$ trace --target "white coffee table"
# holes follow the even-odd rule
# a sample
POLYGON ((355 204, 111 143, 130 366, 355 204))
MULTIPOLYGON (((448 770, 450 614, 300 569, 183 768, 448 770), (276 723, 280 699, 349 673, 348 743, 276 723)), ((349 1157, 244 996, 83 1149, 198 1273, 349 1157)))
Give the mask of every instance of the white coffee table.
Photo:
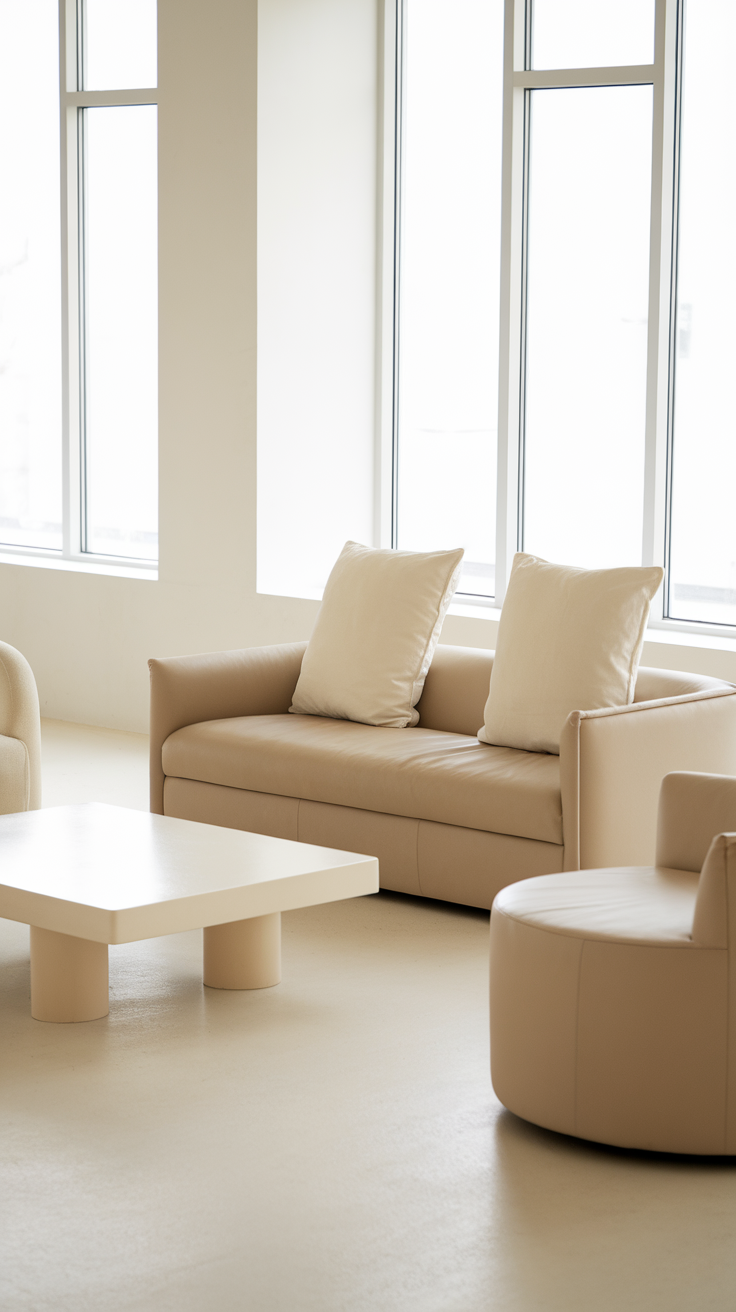
POLYGON ((253 989, 269 987, 280 982, 280 911, 378 892, 378 863, 375 858, 101 804, 85 804, 0 816, 0 916, 31 925, 31 1011, 35 1019, 58 1022, 95 1020, 108 1014, 108 946, 203 927, 204 931, 204 984, 219 989, 253 989))

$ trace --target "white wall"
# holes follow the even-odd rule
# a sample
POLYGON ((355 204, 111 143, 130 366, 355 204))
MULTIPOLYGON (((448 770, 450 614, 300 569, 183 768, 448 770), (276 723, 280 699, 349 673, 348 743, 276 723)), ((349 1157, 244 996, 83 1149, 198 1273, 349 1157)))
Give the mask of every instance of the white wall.
MULTIPOLYGON (((147 657, 294 640, 308 635, 317 610, 316 602, 256 593, 257 79, 257 0, 159 0, 160 106, 160 571, 158 583, 0 563, 0 636, 25 652, 36 673, 44 715, 132 730, 146 729, 148 700, 147 657)), ((362 434, 372 422, 372 402, 365 399, 372 365, 373 299, 368 285, 375 216, 375 146, 366 130, 368 71, 375 68, 375 0, 260 0, 265 33, 270 35, 261 72, 288 98, 290 81, 279 67, 273 36, 290 17, 300 24, 301 40, 285 49, 300 96, 315 95, 310 132, 319 132, 344 93, 356 109, 335 134, 341 161, 329 187, 345 185, 372 208, 346 246, 320 227, 319 209, 311 183, 298 194, 311 197, 309 223, 323 263, 297 276, 296 255, 304 249, 293 215, 271 217, 288 235, 286 254, 295 273, 293 310, 303 327, 284 336, 284 375, 297 364, 304 333, 318 319, 334 347, 336 327, 303 296, 318 299, 322 275, 336 304, 345 278, 341 329, 350 381, 330 412, 333 438, 344 415, 361 413, 362 434), (305 37, 304 19, 311 6, 322 27, 316 44, 305 37), (357 269, 331 263, 333 248, 339 257, 352 248, 357 269), (324 49, 336 66, 334 81, 325 85, 324 49), (318 72, 296 76, 300 59, 312 59, 318 72)), ((734 649, 717 643, 704 653, 684 645, 645 650, 645 660, 736 677, 734 649)), ((497 624, 472 615, 447 617, 443 640, 492 647, 497 624)), ((288 114, 277 134, 286 158, 262 161, 268 172, 299 168, 288 148, 288 114)), ((312 434, 321 402, 321 387, 304 385, 312 434)), ((278 428, 279 405, 265 396, 265 421, 278 428)), ((322 345, 317 332, 305 348, 319 362, 322 345)), ((338 194, 337 212, 351 213, 346 197, 338 194)), ((336 201, 330 188, 324 199, 327 212, 336 201)), ((279 314, 290 317, 289 301, 282 298, 279 314)), ((283 187, 281 204, 293 203, 289 188, 283 187)))
POLYGON ((375 400, 377 25, 375 0, 261 0, 259 11, 258 180, 258 585, 264 593, 319 597, 329 571, 346 538, 372 543, 375 400))

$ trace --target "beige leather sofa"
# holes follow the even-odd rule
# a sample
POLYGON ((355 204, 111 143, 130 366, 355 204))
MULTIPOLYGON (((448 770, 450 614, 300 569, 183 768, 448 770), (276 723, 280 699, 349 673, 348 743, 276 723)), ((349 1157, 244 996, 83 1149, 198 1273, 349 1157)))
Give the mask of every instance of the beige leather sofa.
POLYGON ((20 652, 8 644, 0 642, 0 815, 39 808, 41 804, 41 750, 39 700, 35 681, 30 665, 20 652))
POLYGON ((383 888, 489 908, 499 888, 530 876, 594 866, 648 863, 654 858, 656 801, 663 776, 673 769, 736 773, 736 688, 713 678, 641 668, 632 706, 571 714, 564 729, 560 757, 486 745, 478 740, 493 662, 492 652, 448 646, 437 648, 419 706, 420 720, 417 728, 377 728, 351 722, 288 714, 306 643, 151 661, 151 811, 378 856, 383 888))
POLYGON ((624 1147, 698 1154, 736 1154, 736 832, 736 777, 673 772, 662 782, 656 866, 580 871, 519 883, 500 892, 491 914, 491 1062, 494 1089, 504 1105, 526 1119, 552 1130, 624 1147))

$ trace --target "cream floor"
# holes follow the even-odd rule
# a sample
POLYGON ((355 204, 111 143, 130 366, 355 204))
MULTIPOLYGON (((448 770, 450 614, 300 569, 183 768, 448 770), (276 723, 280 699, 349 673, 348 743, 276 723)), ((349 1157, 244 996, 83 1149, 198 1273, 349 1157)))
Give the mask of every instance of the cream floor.
MULTIPOLYGON (((486 982, 487 915, 470 910, 385 894, 284 916, 284 983, 252 995, 202 989, 199 933, 111 949, 111 1013, 105 1020, 74 1026, 44 1025, 29 1016, 28 930, 0 920, 0 1248, 0 1306, 4 1311, 63 1312, 433 1312, 673 1312, 736 1308, 736 1165, 619 1152, 542 1132, 503 1111, 492 1094, 488 1073, 486 982)), ((45 722, 45 803, 99 800, 146 808, 146 741, 142 736, 45 722)))

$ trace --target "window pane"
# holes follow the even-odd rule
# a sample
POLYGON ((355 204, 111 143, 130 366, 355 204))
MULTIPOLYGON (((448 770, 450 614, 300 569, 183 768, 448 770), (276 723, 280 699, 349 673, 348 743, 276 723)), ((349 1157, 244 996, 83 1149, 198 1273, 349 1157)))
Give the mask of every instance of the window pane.
POLYGON ((405 143, 403 181, 399 351, 399 428, 398 547, 424 551, 463 545, 467 552, 460 591, 492 596, 494 591, 503 28, 503 0, 456 0, 449 11, 445 0, 408 0, 406 7, 405 143))
POLYGON ((608 567, 641 563, 642 535, 648 293, 652 87, 627 87, 536 91, 532 93, 528 265, 524 549, 555 561, 583 567, 608 567))
POLYGON ((687 6, 685 28, 677 303, 671 557, 669 615, 678 619, 736 625, 736 518, 733 511, 736 482, 736 418, 733 401, 733 378, 736 355, 736 326, 733 309, 736 298, 736 257, 734 253, 733 215, 736 204, 736 179, 731 165, 736 139, 736 108, 730 81, 730 61, 736 34, 736 7, 731 0, 701 0, 687 6))
POLYGON ((157 86, 157 0, 85 0, 83 87, 89 90, 151 88, 157 86))
POLYGON ((86 207, 85 228, 86 272, 86 377, 87 551, 155 560, 157 553, 157 122, 155 105, 84 110, 86 207))
POLYGON ((654 0, 533 0, 533 43, 532 68, 539 69, 600 67, 652 63, 654 58, 654 0))
POLYGON ((56 549, 61 549, 61 379, 59 98, 58 8, 56 0, 0 0, 0 303, 0 543, 56 549))

